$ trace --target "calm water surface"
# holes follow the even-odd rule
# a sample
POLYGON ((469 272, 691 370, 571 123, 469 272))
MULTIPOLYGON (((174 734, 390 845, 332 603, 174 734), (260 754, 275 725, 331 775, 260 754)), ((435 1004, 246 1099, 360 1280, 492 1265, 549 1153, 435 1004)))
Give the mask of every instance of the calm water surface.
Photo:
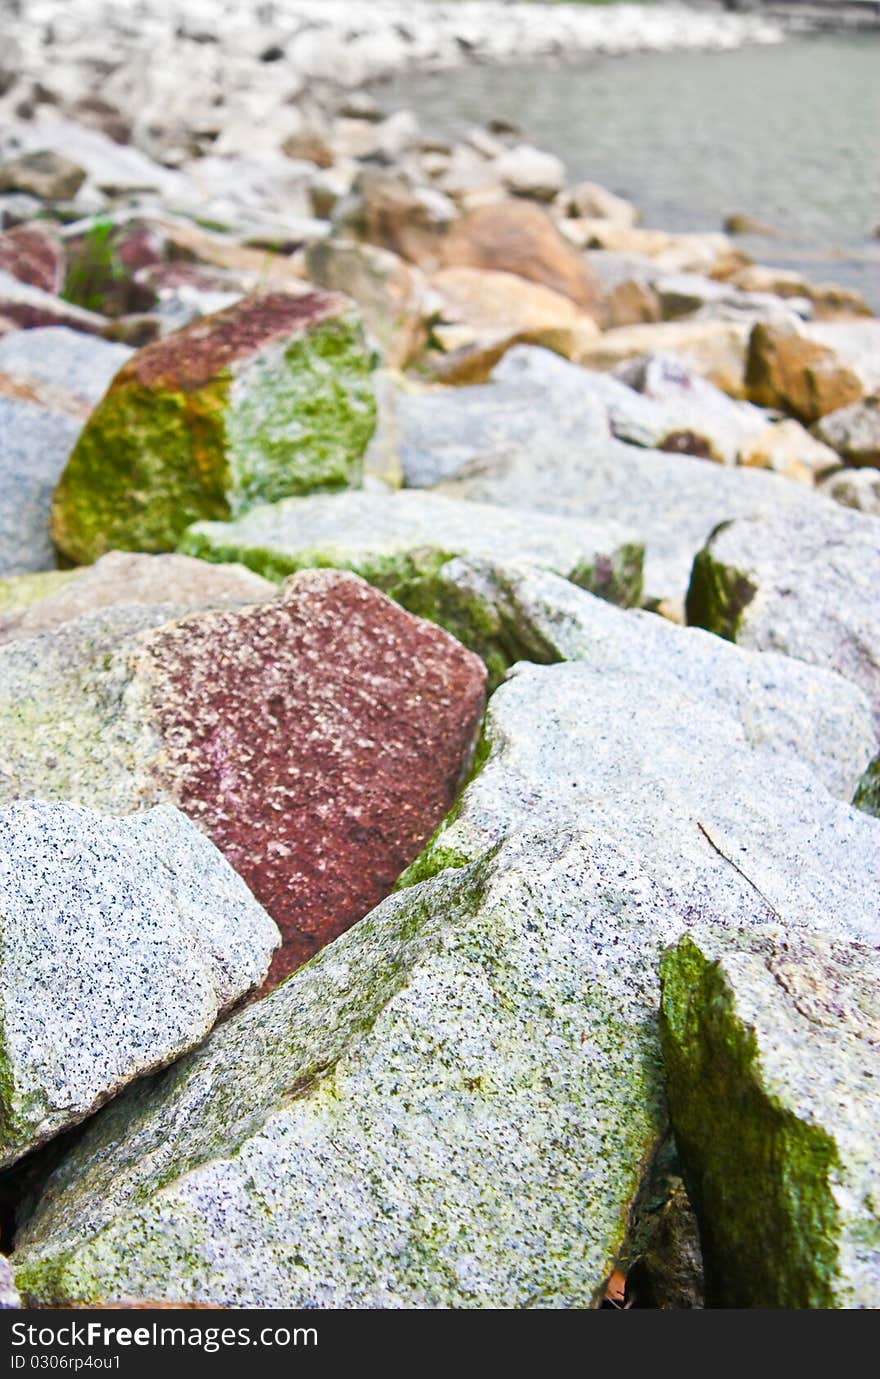
POLYGON ((758 260, 801 268, 815 279, 834 280, 859 288, 879 311, 880 307, 880 140, 880 31, 876 34, 798 38, 781 45, 715 54, 648 54, 619 58, 600 57, 561 67, 480 68, 397 79, 379 93, 385 107, 411 106, 433 132, 457 133, 497 115, 519 124, 534 142, 561 155, 574 179, 594 179, 638 203, 645 225, 676 230, 718 229, 728 212, 746 212, 778 227, 779 238, 742 241, 758 260))

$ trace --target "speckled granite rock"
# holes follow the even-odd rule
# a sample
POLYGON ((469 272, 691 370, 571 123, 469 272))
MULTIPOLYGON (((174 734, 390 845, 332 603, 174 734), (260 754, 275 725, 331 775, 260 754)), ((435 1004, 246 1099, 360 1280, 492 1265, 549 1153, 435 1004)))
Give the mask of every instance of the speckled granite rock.
POLYGON ((798 512, 739 519, 718 529, 697 556, 687 602, 688 620, 750 648, 779 651, 810 663, 834 669, 861 688, 871 703, 876 720, 880 725, 880 520, 836 506, 816 517, 798 512))
POLYGON ((849 801, 865 767, 880 747, 869 704, 861 691, 838 674, 781 655, 746 650, 695 628, 684 629, 652 614, 616 609, 551 573, 510 562, 502 565, 455 559, 442 568, 442 579, 466 600, 478 602, 492 621, 487 626, 495 642, 519 652, 520 659, 538 662, 579 661, 588 663, 596 673, 650 675, 653 694, 682 690, 737 720, 749 745, 771 754, 781 762, 796 760, 808 767, 833 796, 849 801))
POLYGON ((622 526, 539 514, 527 515, 486 505, 459 501, 428 492, 403 491, 393 494, 361 492, 287 500, 258 508, 233 523, 199 523, 186 532, 180 549, 208 560, 235 560, 273 579, 316 565, 351 569, 415 613, 440 623, 481 656, 493 674, 501 674, 516 657, 496 634, 492 603, 487 607, 475 592, 474 598, 457 597, 455 581, 446 577, 446 566, 457 557, 503 560, 507 556, 556 572, 615 603, 626 605, 640 603, 642 550, 622 526))
POLYGON ((82 615, 104 608, 130 604, 154 607, 165 603, 175 608, 206 608, 262 602, 273 596, 273 585, 239 564, 217 566, 181 555, 147 555, 111 551, 90 567, 0 580, 0 643, 45 632, 82 615))
POLYGON ((48 532, 51 494, 82 429, 90 408, 131 352, 123 347, 64 328, 38 328, 0 335, 0 577, 54 568, 57 558, 48 532))
POLYGON ((817 436, 841 455, 849 465, 880 467, 880 394, 830 413, 819 420, 814 429, 817 436))
POLYGON ((217 850, 177 811, 166 806, 130 820, 110 819, 71 805, 25 802, 0 809, 0 924, 2 928, 0 987, 2 994, 0 1164, 8 1164, 62 1130, 82 1120, 132 1080, 171 1061, 203 1040, 221 1013, 263 981, 279 931, 217 850))
POLYGON ((876 1152, 880 1110, 876 1071, 880 1024, 877 948, 783 932, 778 927, 748 935, 737 945, 709 930, 687 935, 665 959, 663 970, 663 1034, 672 1115, 690 1189, 701 1217, 708 1305, 745 1308, 877 1308, 880 1303, 880 1188, 876 1152))
POLYGON ((236 516, 254 504, 316 489, 343 488, 359 480, 362 455, 373 429, 375 406, 369 376, 372 360, 351 307, 333 294, 270 293, 251 297, 140 350, 120 372, 89 421, 54 495, 52 529, 57 544, 73 561, 89 562, 110 549, 173 550, 182 531, 195 519, 236 516))
MULTIPOLYGON (((753 405, 733 399, 687 367, 672 354, 643 356, 617 369, 617 379, 629 386, 613 394, 607 393, 612 432, 620 439, 635 444, 676 453, 690 454, 728 464, 735 464, 741 451, 768 426, 767 415, 753 405)), ((586 373, 587 378, 608 384, 607 376, 586 373)))
POLYGON ((21 1299, 15 1286, 13 1273, 6 1255, 0 1255, 0 1309, 5 1310, 19 1309, 21 1305, 21 1299))
POLYGON ((627 1214, 642 1172, 665 1129, 658 1022, 660 952, 705 917, 732 930, 768 923, 783 905, 791 924, 878 938, 876 823, 831 799, 805 770, 750 749, 737 722, 682 692, 656 695, 648 677, 570 665, 524 668, 497 692, 490 708, 483 765, 451 822, 421 859, 422 885, 406 885, 276 992, 233 1019, 156 1084, 139 1087, 104 1113, 58 1171, 16 1245, 17 1282, 28 1300, 50 1303, 166 1293, 242 1306, 378 1307, 585 1307, 595 1303, 624 1243, 627 1214))
POLYGON ((0 763, 0 799, 35 797, 74 800, 111 813, 127 813, 163 800, 179 806, 214 840, 277 921, 286 941, 271 970, 276 980, 369 910, 388 890, 451 804, 481 715, 485 673, 480 661, 441 630, 413 617, 353 575, 336 571, 307 571, 293 577, 274 602, 175 618, 171 608, 115 607, 65 623, 50 634, 0 648, 0 725, 10 744, 0 763))
POLYGON ((571 833, 511 840, 493 857, 389 899, 278 990, 227 1022, 196 1055, 109 1107, 55 1174, 41 1206, 20 1236, 15 1257, 18 1286, 31 1302, 154 1296, 194 1297, 239 1306, 345 1308, 585 1308, 596 1304, 622 1241, 627 1207, 663 1119, 656 1018, 659 982, 644 954, 677 930, 680 903, 599 835, 571 833))
POLYGON ((494 369, 491 383, 468 388, 417 392, 401 389, 395 402, 399 452, 408 485, 418 487, 440 486, 451 496, 537 511, 625 524, 645 545, 645 593, 652 600, 682 603, 694 557, 717 524, 736 515, 819 504, 820 512, 833 507, 804 488, 774 474, 712 465, 688 455, 662 453, 621 442, 611 434, 608 400, 624 400, 634 414, 643 399, 614 379, 590 375, 544 350, 518 346, 494 369))
POLYGON ((688 896, 693 923, 703 914, 720 926, 734 922, 746 896, 790 927, 849 934, 866 942, 880 942, 880 824, 830 795, 809 764, 749 742, 749 705, 702 697, 696 685, 657 682, 649 655, 640 666, 571 664, 517 667, 489 702, 479 757, 483 767, 421 856, 401 879, 401 886, 483 855, 505 838, 538 820, 544 829, 592 829, 636 859, 669 888, 688 896))
POLYGON ((0 381, 0 542, 0 577, 51 569, 56 565, 56 555, 49 535, 48 522, 52 491, 81 430, 85 416, 46 407, 0 381))
POLYGON ((0 336, 0 374, 25 386, 46 404, 55 398, 70 411, 76 403, 91 408, 100 400, 115 375, 131 357, 132 351, 125 345, 114 343, 61 326, 47 326, 0 336))

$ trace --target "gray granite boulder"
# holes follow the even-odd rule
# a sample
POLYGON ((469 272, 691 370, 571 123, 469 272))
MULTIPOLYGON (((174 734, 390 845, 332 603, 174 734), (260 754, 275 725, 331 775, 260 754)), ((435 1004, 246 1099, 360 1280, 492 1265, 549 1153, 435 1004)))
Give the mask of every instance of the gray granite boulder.
POLYGON ((43 406, 25 397, 0 392, 0 577, 55 568, 56 558, 48 527, 52 492, 81 431, 85 416, 43 406))
POLYGON ((618 609, 551 573, 515 563, 500 565, 457 559, 444 566, 440 575, 448 591, 444 602, 477 603, 485 614, 484 634, 498 645, 519 650, 521 659, 542 663, 571 661, 586 662, 596 674, 632 675, 636 685, 649 673, 654 695, 684 690, 712 710, 720 708, 739 724, 749 746, 769 753, 782 763, 795 759, 811 770, 832 795, 849 802, 867 764, 880 747, 880 738, 865 694, 838 674, 773 652, 763 653, 741 648, 697 628, 683 628, 647 612, 618 609))
POLYGON ((880 1303, 880 1180, 875 1149, 880 1125, 880 1098, 876 1076, 880 1026, 880 976, 876 947, 787 932, 777 926, 745 935, 737 942, 708 929, 686 935, 663 961, 663 1037, 672 1117, 690 1191, 700 1217, 708 1305, 740 1308, 877 1308, 880 1303))
POLYGON ((91 566, 19 576, 0 581, 0 643, 49 631, 85 614, 125 605, 152 607, 166 604, 175 609, 198 609, 262 602, 274 595, 273 585, 236 563, 217 566, 181 555, 153 555, 111 551, 91 566))
POLYGON ((813 429, 817 437, 839 453, 848 464, 858 466, 880 467, 880 394, 866 399, 826 415, 818 421, 813 429))
POLYGON ((417 487, 440 486, 449 495, 511 507, 625 524, 645 546, 645 593, 650 600, 682 604, 694 556, 718 523, 734 516, 784 509, 824 511, 827 501, 775 474, 710 464, 689 454, 672 454, 624 443, 612 434, 607 397, 625 400, 634 417, 643 398, 614 379, 590 374, 541 350, 520 346, 506 355, 487 385, 400 395, 397 418, 399 450, 407 485, 417 487))
POLYGON ((838 469, 820 484, 821 491, 837 503, 875 517, 880 517, 880 468, 838 469))
POLYGON ((277 928, 224 858, 180 812, 166 806, 129 820, 111 819, 72 805, 25 802, 0 809, 0 983, 3 993, 0 1164, 7 1164, 88 1115, 134 1079, 168 1063, 202 1041, 222 1013, 262 982, 279 939, 277 928))
POLYGON ((751 744, 743 720, 722 701, 706 701, 688 684, 658 684, 648 656, 641 666, 612 669, 581 663, 517 667, 491 699, 485 721, 480 770, 449 817, 400 883, 418 880, 448 865, 464 865, 539 818, 543 828, 593 829, 637 858, 659 879, 689 895, 694 922, 702 915, 721 925, 732 923, 745 895, 759 898, 763 909, 787 925, 854 935, 865 942, 880 942, 877 896, 880 878, 880 831, 877 821, 831 796, 810 765, 751 744))
POLYGON ((51 327, 10 333, 0 338, 0 577, 54 568, 57 561, 49 533, 50 497, 91 409, 131 352, 127 348, 67 329, 51 327))
POLYGON ((257 508, 233 522, 197 523, 186 532, 180 550, 214 561, 236 561, 277 580, 306 567, 330 566, 352 570, 417 614, 440 623, 483 657, 493 674, 500 675, 517 656, 496 634, 492 602, 487 606, 475 590, 472 597, 457 596, 455 576, 447 577, 447 565, 458 558, 501 561, 513 557, 524 563, 555 572, 616 604, 639 604, 642 592, 642 548, 620 524, 534 513, 529 515, 489 505, 462 501, 429 492, 402 491, 397 493, 358 492, 291 499, 257 508))
POLYGON ((683 932, 707 919, 732 931, 769 924, 781 910, 792 925, 877 940, 878 824, 830 797, 808 768, 750 747, 741 725, 721 707, 652 680, 648 666, 624 673, 573 664, 522 668, 496 693, 490 707, 480 770, 451 818, 396 893, 265 1000, 236 1016, 159 1081, 135 1088, 106 1111, 54 1174, 44 1198, 19 1234, 15 1258, 17 1283, 28 1303, 92 1302, 130 1296, 179 1297, 236 1306, 346 1308, 557 1308, 594 1306, 625 1244, 627 1215, 665 1124, 658 1018, 660 954, 683 932))
POLYGON ((56 1173, 36 1213, 19 1237, 15 1260, 18 1286, 31 1303, 152 1296, 256 1307, 381 1308, 585 1308, 598 1302, 624 1235, 626 1210, 664 1117, 654 1013, 659 985, 645 951, 677 931, 675 903, 615 847, 573 832, 511 841, 493 857, 392 897, 273 994, 227 1022, 197 1054, 110 1107, 56 1173))
MULTIPOLYGON (((119 604, 97 608, 43 633, 0 645, 0 801, 34 798, 68 801, 124 815, 160 803, 174 804, 198 824, 226 856, 281 927, 285 941, 272 966, 271 980, 278 981, 381 901, 448 811, 469 765, 484 706, 486 672, 480 660, 440 628, 412 615, 350 572, 306 569, 266 601, 192 611, 171 605, 119 604)), ((76 597, 75 584, 59 591, 76 597)))
POLYGON ((24 384, 46 400, 49 389, 92 408, 101 398, 115 375, 130 358, 132 351, 127 346, 84 334, 63 326, 52 326, 0 335, 0 374, 24 384))
POLYGON ((753 649, 776 651, 838 672, 864 690, 880 725, 880 521, 871 516, 835 506, 814 515, 789 512, 737 520, 719 527, 696 558, 687 601, 687 620, 753 649))

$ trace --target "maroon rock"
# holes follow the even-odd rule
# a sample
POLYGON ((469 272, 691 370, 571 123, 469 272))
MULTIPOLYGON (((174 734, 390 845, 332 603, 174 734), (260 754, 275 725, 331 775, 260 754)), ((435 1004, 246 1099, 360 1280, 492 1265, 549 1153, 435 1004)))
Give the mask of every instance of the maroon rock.
POLYGON ((64 253, 58 233, 46 223, 31 222, 16 226, 0 235, 0 270, 7 272, 19 281, 53 294, 60 292, 64 279, 64 253))
POLYGON ((102 332, 107 323, 103 316, 84 309, 30 284, 19 281, 5 270, 0 269, 0 318, 11 323, 18 329, 26 329, 48 326, 66 326, 84 333, 98 334, 102 332))
POLYGON ((484 665, 445 631, 410 614, 351 573, 316 569, 292 577, 277 601, 241 610, 192 615, 148 634, 136 673, 147 685, 148 718, 163 744, 150 769, 164 796, 183 810, 213 839, 278 923, 285 940, 269 974, 274 985, 381 901, 452 805, 472 748, 484 705, 484 665))

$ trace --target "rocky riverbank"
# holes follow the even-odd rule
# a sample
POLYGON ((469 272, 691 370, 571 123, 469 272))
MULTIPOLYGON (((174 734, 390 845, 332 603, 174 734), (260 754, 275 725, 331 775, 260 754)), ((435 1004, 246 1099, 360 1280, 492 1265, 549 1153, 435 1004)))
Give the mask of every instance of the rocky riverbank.
MULTIPOLYGON (((103 48, 48 0, 15 21, 26 60, 5 86, 0 174, 0 992, 0 1156, 5 1248, 27 1307, 162 1302, 226 1307, 591 1308, 611 1294, 636 1306, 877 1307, 880 1303, 873 1068, 880 1015, 880 325, 856 293, 752 262, 730 233, 669 234, 499 120, 451 142, 309 66, 343 7, 287 5, 240 29, 151 7, 138 27, 113 19, 103 48), (166 41, 178 65, 138 72, 138 55, 166 41)), ((535 6, 409 5, 433 36, 416 60, 433 64, 474 15, 528 28, 535 6)), ((374 66, 397 6, 344 6, 354 72, 374 66)), ((553 22, 619 42, 631 11, 552 8, 553 22)), ((731 36, 758 20, 690 15, 731 36)))

